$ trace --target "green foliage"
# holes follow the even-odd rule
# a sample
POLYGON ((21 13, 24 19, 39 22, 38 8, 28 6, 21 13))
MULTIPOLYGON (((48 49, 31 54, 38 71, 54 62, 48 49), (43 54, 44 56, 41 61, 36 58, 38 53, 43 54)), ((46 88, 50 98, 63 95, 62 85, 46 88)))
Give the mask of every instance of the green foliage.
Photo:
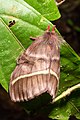
POLYGON ((80 90, 78 90, 73 93, 68 97, 66 97, 66 98, 61 100, 54 105, 53 104, 53 108, 51 105, 52 111, 49 116, 49 117, 53 119, 64 120, 68 120, 70 115, 75 115, 76 117, 76 118, 80 119, 80 98, 79 93, 80 95, 80 90))
POLYGON ((58 19, 60 16, 60 14, 54 0, 34 0, 32 3, 32 0, 25 0, 25 1, 39 12, 43 15, 42 16, 46 17, 47 19, 52 21, 58 19))
POLYGON ((11 72, 13 69, 16 63, 16 61, 15 61, 17 57, 21 52, 23 49, 16 37, 14 35, 9 29, 4 22, 0 19, 0 72, 1 70, 0 78, 0 82, 4 88, 8 91, 8 85, 11 72))
POLYGON ((80 83, 80 58, 73 50, 67 43, 66 43, 62 45, 61 48, 61 75, 60 84, 60 88, 59 93, 60 93, 67 89, 68 88, 77 84, 80 83))
MULTIPOLYGON (((52 28, 53 25, 52 24, 49 20, 55 20, 59 18, 60 16, 59 12, 55 4, 54 0, 34 0, 33 2, 30 0, 0 0, 0 72, 0 82, 3 87, 8 91, 8 88, 10 77, 11 74, 16 65, 16 61, 18 56, 23 52, 24 48, 27 48, 31 43, 30 36, 31 36, 35 37, 43 34, 49 24, 50 24, 51 28, 52 28), (8 27, 9 23, 10 20, 15 20, 15 24, 11 27, 10 28, 8 27)), ((61 50, 61 72, 60 85, 59 89, 58 94, 59 95, 65 90, 68 88, 80 83, 80 58, 69 45, 65 42, 61 45, 60 52, 61 50)), ((80 89, 75 92, 73 92, 70 96, 65 98, 58 101, 52 105, 48 106, 46 110, 44 108, 44 113, 47 109, 49 113, 49 108, 51 111, 49 117, 53 119, 68 120, 69 116, 72 115, 76 114, 76 118, 80 118, 80 89)), ((37 107, 38 109, 41 103, 42 105, 42 100, 41 102, 38 98, 37 107)), ((44 102, 47 101, 47 96, 45 100, 45 98, 42 98, 44 102)), ((36 107, 36 104, 32 103, 33 105, 31 106, 36 107)), ((29 103, 30 102, 26 102, 25 104, 29 103)))

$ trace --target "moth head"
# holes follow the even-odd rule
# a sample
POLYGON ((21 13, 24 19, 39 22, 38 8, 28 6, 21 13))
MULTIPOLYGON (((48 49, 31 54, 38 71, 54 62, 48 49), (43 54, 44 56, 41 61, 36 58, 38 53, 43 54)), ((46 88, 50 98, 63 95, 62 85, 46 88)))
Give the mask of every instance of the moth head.
POLYGON ((52 31, 50 31, 50 25, 48 25, 47 29, 44 34, 43 36, 44 40, 51 40, 49 41, 54 40, 58 39, 57 38, 55 30, 56 28, 55 24, 52 28, 52 31))
POLYGON ((48 33, 49 31, 49 33, 53 33, 54 35, 56 27, 56 26, 55 24, 52 28, 52 31, 50 32, 50 25, 48 25, 46 32, 48 33))

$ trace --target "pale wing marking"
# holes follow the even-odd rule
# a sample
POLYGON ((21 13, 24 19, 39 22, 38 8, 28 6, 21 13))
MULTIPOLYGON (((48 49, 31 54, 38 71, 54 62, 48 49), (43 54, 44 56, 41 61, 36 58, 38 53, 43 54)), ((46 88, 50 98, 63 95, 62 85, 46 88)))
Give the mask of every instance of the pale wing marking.
POLYGON ((33 76, 35 75, 46 74, 50 73, 51 75, 55 76, 58 81, 59 79, 56 73, 51 70, 52 69, 48 69, 46 70, 41 71, 30 73, 31 74, 22 75, 18 77, 12 81, 12 85, 16 83, 14 82, 16 82, 20 79, 33 76))

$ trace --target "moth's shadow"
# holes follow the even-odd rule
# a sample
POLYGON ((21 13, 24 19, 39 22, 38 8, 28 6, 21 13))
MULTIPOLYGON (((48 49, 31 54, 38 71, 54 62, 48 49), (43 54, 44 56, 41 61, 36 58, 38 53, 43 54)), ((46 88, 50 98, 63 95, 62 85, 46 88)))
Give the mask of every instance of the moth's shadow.
POLYGON ((33 99, 28 101, 22 102, 20 102, 21 106, 28 112, 26 113, 36 113, 40 111, 40 110, 44 108, 49 104, 50 104, 50 103, 52 99, 52 98, 48 93, 44 93, 40 95, 41 96, 36 97, 33 99))

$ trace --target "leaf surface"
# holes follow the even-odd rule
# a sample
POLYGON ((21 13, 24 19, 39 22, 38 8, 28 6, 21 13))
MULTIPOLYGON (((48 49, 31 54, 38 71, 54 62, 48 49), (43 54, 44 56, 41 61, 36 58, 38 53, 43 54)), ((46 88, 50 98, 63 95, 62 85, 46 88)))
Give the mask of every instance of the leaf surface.
POLYGON ((46 18, 51 21, 53 21, 59 18, 60 18, 60 14, 56 5, 55 0, 34 0, 32 3, 32 0, 24 0, 30 5, 34 7, 32 8, 34 8, 39 12, 46 18))
POLYGON ((0 19, 0 72, 1 70, 0 77, 0 82, 3 87, 8 91, 8 86, 10 78, 11 73, 14 68, 15 64, 16 64, 16 60, 19 55, 23 50, 23 48, 17 39, 11 31, 5 24, 3 21, 3 20, 0 19))

